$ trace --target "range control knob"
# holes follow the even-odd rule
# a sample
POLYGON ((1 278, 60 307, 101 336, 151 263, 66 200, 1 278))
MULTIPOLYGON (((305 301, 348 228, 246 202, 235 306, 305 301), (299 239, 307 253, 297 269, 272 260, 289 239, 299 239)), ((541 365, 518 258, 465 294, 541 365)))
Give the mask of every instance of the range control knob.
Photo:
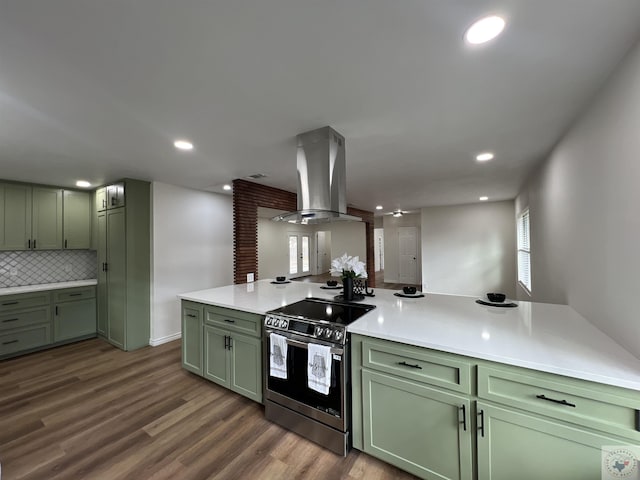
POLYGON ((317 337, 321 336, 323 331, 323 328, 318 326, 316 326, 314 330, 314 335, 317 337))
POLYGON ((329 328, 325 328, 323 334, 324 337, 329 338, 330 338, 332 334, 332 330, 329 328))
POLYGON ((265 320, 265 325, 270 326, 272 325, 272 321, 271 317, 267 316, 265 320))
POLYGON ((343 332, 338 330, 336 330, 333 335, 334 339, 338 341, 342 340, 343 336, 343 332))

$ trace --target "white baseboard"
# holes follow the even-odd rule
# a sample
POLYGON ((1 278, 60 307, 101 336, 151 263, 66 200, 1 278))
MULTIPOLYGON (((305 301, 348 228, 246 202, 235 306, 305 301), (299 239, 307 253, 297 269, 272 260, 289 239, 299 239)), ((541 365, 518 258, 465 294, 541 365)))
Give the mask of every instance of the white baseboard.
POLYGON ((176 340, 181 338, 181 332, 179 332, 174 334, 154 339, 150 339, 149 345, 153 346, 157 346, 171 341, 176 340))

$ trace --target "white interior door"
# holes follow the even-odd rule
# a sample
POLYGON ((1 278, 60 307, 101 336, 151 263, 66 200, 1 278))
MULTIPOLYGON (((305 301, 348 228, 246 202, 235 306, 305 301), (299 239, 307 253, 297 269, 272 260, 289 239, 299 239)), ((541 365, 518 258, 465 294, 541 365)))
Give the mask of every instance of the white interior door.
POLYGON ((400 283, 417 284, 417 236, 416 227, 410 226, 412 227, 398 227, 399 243, 399 279, 400 283))
POLYGON ((310 273, 310 256, 311 248, 310 235, 306 235, 291 233, 288 236, 289 258, 289 276, 294 277, 306 275, 310 273))
POLYGON ((330 269, 330 232, 324 231, 318 231, 316 234, 316 274, 322 274, 328 272, 330 269))
POLYGON ((374 270, 377 272, 384 269, 384 238, 383 234, 384 230, 383 228, 375 228, 374 231, 374 270))

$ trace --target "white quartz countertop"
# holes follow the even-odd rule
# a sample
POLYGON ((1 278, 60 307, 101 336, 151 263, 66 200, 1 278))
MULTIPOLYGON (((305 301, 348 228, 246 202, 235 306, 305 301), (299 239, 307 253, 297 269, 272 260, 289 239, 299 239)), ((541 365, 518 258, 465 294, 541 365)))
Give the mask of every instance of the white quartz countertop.
POLYGON ((79 287, 97 285, 97 279, 89 279, 87 280, 80 280, 64 282, 31 285, 15 287, 10 287, 0 288, 0 296, 14 294, 27 293, 39 291, 51 290, 67 288, 79 287))
MULTIPOLYGON (((475 297, 428 294, 422 298, 401 298, 393 295, 393 290, 375 289, 375 297, 366 297, 362 303, 374 304, 378 307, 348 326, 349 332, 463 355, 632 389, 640 391, 640 361, 568 306, 525 302, 520 302, 517 308, 486 307, 475 303, 475 297)), ((307 297, 331 299, 341 291, 320 289, 321 284, 301 282, 274 285, 269 279, 252 283, 227 286, 182 294, 179 298, 196 302, 232 308, 261 314, 307 297)))

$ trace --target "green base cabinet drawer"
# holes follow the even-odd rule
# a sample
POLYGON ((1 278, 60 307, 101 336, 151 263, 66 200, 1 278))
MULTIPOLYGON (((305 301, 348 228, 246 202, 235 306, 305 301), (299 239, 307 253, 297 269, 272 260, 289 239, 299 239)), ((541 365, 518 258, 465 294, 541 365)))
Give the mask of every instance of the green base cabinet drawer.
POLYGON ((43 306, 11 313, 4 313, 0 315, 0 331, 18 329, 38 324, 50 322, 50 306, 43 306))
POLYGON ((50 305, 50 292, 43 292, 28 294, 21 294, 0 296, 0 313, 26 308, 46 305, 50 305))
POLYGON ((226 308, 210 306, 206 306, 204 311, 205 317, 205 323, 223 328, 229 330, 257 337, 260 337, 261 333, 262 319, 263 317, 259 315, 226 308))
POLYGON ((422 478, 431 479, 471 480, 473 471, 470 414, 470 402, 467 398, 417 383, 362 369, 364 432, 364 451, 422 478))
POLYGON ((461 393, 471 393, 471 364, 460 360, 449 354, 428 351, 422 348, 379 340, 363 339, 362 344, 362 363, 363 367, 380 371, 412 380, 445 388, 461 393))
POLYGON ((489 405, 479 402, 477 406, 479 416, 479 426, 483 427, 477 441, 478 459, 478 480, 536 480, 547 479, 570 480, 600 480, 602 459, 601 446, 629 445, 621 439, 591 432, 575 427, 518 412, 489 405))
POLYGON ((583 381, 579 382, 568 378, 562 384, 558 381, 561 377, 540 372, 533 372, 526 374, 507 369, 478 366, 478 397, 508 406, 593 428, 614 435, 620 435, 636 440, 640 445, 640 432, 637 430, 640 404, 640 395, 634 395, 628 391, 598 384, 591 384, 592 388, 584 388, 590 385, 583 381))
POLYGON ((0 356, 10 354, 24 350, 33 349, 51 343, 51 333, 50 324, 48 323, 20 330, 14 330, 7 332, 0 333, 0 356))
POLYGON ((91 298, 95 298, 96 294, 96 289, 92 286, 85 288, 76 288, 57 290, 53 292, 53 303, 57 303, 80 300, 91 298))

